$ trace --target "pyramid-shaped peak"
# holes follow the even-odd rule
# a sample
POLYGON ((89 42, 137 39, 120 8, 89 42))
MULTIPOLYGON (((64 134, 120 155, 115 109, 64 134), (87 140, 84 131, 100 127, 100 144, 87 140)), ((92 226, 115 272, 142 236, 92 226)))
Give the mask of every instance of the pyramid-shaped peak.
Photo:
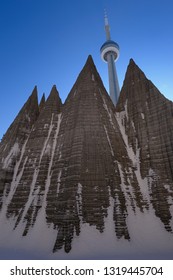
POLYGON ((39 106, 39 111, 41 111, 45 104, 45 94, 43 93, 39 106))
POLYGON ((91 55, 89 55, 82 69, 77 78, 75 83, 70 92, 65 102, 65 103, 69 101, 72 97, 73 100, 74 96, 76 99, 77 97, 78 96, 82 94, 86 94, 87 90, 90 93, 94 94, 95 90, 94 91, 95 87, 104 88, 104 91, 106 91, 104 87, 103 83, 95 65, 93 59, 91 55))
POLYGON ((78 77, 77 82, 81 79, 81 82, 84 78, 85 79, 89 80, 88 79, 93 82, 102 83, 101 77, 100 76, 94 63, 93 59, 91 55, 89 55, 84 66, 81 71, 78 77))
POLYGON ((43 93, 40 103, 40 104, 45 102, 45 93, 43 93))
MULTIPOLYGON (((37 93, 37 87, 34 87, 34 89, 29 97, 21 109, 11 125, 10 126, 4 136, 2 140, 1 145, 0 153, 2 157, 7 155, 10 150, 16 144, 14 143, 18 143, 19 147, 21 147, 28 136, 39 115, 39 111, 37 93)), ((12 164, 15 162, 15 158, 13 163, 12 159, 12 164)))
POLYGON ((32 112, 33 110, 36 111, 34 110, 38 111, 38 97, 37 86, 35 86, 31 94, 26 102, 22 108, 20 112, 24 110, 28 110, 32 112))
POLYGON ((142 72, 143 74, 143 72, 132 58, 131 58, 129 62, 129 64, 127 68, 127 72, 129 69, 129 67, 131 71, 133 68, 134 71, 138 71, 137 70, 142 72))
POLYGON ((123 86, 129 86, 129 84, 133 85, 142 80, 143 80, 147 79, 145 74, 144 73, 135 62, 132 58, 131 58, 129 62, 129 65, 128 65, 125 77, 123 86))
POLYGON ((52 86, 52 90, 55 89, 53 90, 57 90, 56 85, 54 85, 52 86))
POLYGON ((134 58, 130 58, 130 59, 129 63, 134 64, 136 64, 134 60, 132 59, 134 58))
POLYGON ((32 108, 34 107, 37 111, 38 109, 38 97, 37 86, 35 86, 31 94, 21 110, 23 110, 25 108, 29 108, 29 111, 32 106, 32 108))
POLYGON ((132 59, 134 58, 130 58, 128 67, 138 67, 134 60, 132 59))
POLYGON ((96 71, 97 73, 96 65, 95 67, 94 61, 91 55, 89 55, 84 66, 82 70, 89 70, 90 69, 92 71, 96 71))
POLYGON ((47 102, 51 102, 51 100, 58 99, 60 99, 59 95, 59 91, 58 93, 56 86, 54 85, 51 90, 46 102, 47 104, 47 102))
POLYGON ((45 103, 44 109, 45 107, 49 107, 52 108, 53 111, 54 109, 60 111, 61 105, 62 107, 62 102, 59 96, 59 94, 55 85, 54 85, 51 90, 50 94, 47 99, 45 103))
POLYGON ((50 93, 49 97, 53 96, 51 97, 56 96, 57 97, 58 96, 59 98, 59 93, 56 87, 56 85, 53 85, 53 86, 50 93))
POLYGON ((87 59, 86 64, 89 64, 92 65, 90 64, 94 65, 94 63, 93 59, 91 55, 89 55, 87 59))
POLYGON ((36 97, 37 98, 38 93, 37 86, 35 86, 33 90, 31 95, 32 97, 36 97))
POLYGON ((139 105, 137 106, 136 102, 140 101, 140 103, 142 107, 141 101, 142 103, 146 101, 148 90, 149 92, 149 87, 153 87, 153 86, 149 81, 142 70, 141 70, 132 58, 131 58, 129 62, 125 76, 125 77, 118 102, 116 108, 117 112, 123 110, 127 100, 129 99, 132 103, 135 106, 139 107, 139 105), (139 90, 139 88, 141 88, 144 90, 139 90))

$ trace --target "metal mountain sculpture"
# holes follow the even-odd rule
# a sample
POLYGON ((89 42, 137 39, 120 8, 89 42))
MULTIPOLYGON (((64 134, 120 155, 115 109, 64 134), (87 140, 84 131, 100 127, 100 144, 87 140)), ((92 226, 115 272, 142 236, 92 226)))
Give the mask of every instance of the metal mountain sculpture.
POLYGON ((36 88, 4 136, 0 145, 0 224, 9 223, 11 227, 9 230, 11 238, 16 231, 27 240, 27 236, 31 235, 35 228, 42 229, 43 225, 54 233, 47 236, 53 252, 73 252, 84 227, 93 228, 100 233, 99 236, 103 236, 109 226, 113 227, 116 241, 126 240, 133 243, 134 234, 130 222, 130 217, 146 217, 155 217, 161 231, 166 231, 169 241, 173 239, 172 233, 173 229, 172 217, 173 213, 173 103, 165 98, 131 59, 128 67, 118 103, 116 109, 105 89, 90 55, 78 78, 63 105, 55 86, 54 86, 46 102, 43 95, 42 102, 38 104, 36 88))

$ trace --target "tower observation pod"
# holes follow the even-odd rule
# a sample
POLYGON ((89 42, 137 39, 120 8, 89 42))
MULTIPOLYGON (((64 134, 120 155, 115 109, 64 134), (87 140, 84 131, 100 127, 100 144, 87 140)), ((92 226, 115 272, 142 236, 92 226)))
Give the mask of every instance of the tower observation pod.
POLYGON ((110 33, 110 29, 108 21, 108 18, 105 12, 104 20, 105 24, 106 38, 106 42, 102 45, 100 49, 101 57, 107 64, 108 62, 108 66, 109 86, 109 91, 111 99, 114 105, 116 106, 118 99, 120 91, 119 86, 118 80, 115 63, 119 57, 119 45, 111 39, 110 33))

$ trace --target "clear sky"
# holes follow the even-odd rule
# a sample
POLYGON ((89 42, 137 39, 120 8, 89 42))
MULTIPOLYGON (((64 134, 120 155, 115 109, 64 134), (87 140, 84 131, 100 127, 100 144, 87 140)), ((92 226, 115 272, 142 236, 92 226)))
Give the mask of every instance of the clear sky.
POLYGON ((104 21, 104 9, 106 8, 111 29, 111 38, 118 43, 120 47, 120 56, 117 62, 117 71, 121 88, 130 58, 133 58, 137 65, 143 70, 146 75, 168 99, 173 100, 173 4, 172 0, 87 0, 11 0, 0 0, 0 140, 7 129, 31 93, 35 85, 37 85, 40 99, 43 92, 48 96, 53 85, 56 84, 63 103, 66 98, 85 62, 90 53, 93 58, 96 66, 107 89, 108 89, 108 82, 107 65, 100 59, 100 47, 105 42, 104 21))

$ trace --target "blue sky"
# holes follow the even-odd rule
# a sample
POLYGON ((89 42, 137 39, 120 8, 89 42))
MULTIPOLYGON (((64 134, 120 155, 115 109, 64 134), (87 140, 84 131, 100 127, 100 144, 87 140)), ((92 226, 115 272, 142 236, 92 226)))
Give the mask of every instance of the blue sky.
POLYGON ((0 92, 0 140, 7 129, 31 93, 35 85, 37 85, 40 99, 43 92, 48 96, 53 85, 56 84, 58 90, 63 102, 66 98, 85 62, 90 53, 93 58, 96 66, 107 89, 108 85, 107 65, 100 59, 100 47, 105 42, 104 21, 104 8, 106 8, 111 29, 111 38, 118 43, 120 47, 120 56, 117 62, 117 71, 121 88, 129 60, 131 57, 147 76, 168 99, 173 100, 173 5, 172 0, 130 0, 89 0, 85 1, 77 0, 70 1, 65 0, 61 1, 57 0, 0 0, 0 92))

